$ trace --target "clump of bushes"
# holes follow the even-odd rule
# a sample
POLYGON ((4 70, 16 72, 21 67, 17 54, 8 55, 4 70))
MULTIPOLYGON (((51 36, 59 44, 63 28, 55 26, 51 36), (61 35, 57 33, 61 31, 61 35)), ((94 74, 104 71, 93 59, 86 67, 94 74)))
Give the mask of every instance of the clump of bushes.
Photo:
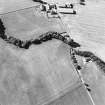
POLYGON ((0 35, 4 35, 5 33, 5 29, 6 29, 1 19, 0 20, 0 35))

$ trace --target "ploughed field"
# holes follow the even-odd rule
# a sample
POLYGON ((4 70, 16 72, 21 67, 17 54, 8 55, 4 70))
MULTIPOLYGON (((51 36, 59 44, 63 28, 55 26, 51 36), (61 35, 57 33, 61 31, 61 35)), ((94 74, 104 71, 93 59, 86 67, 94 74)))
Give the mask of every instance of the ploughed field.
MULTIPOLYGON (((81 44, 81 48, 78 50, 85 51, 89 51, 93 53, 100 58, 105 62, 105 18, 104 20, 105 16, 104 12, 105 8, 105 2, 103 1, 99 1, 95 2, 93 1, 89 1, 85 7, 79 10, 77 16, 73 17, 68 16, 63 18, 66 24, 70 27, 71 31, 71 34, 72 38, 80 44, 81 44)), ((96 105, 104 105, 105 103, 105 75, 104 73, 95 62, 85 63, 84 65, 84 57, 76 57, 80 60, 78 60, 83 67, 82 68, 82 75, 85 81, 90 84, 91 90, 91 94, 96 105)), ((105 70, 105 67, 102 68, 105 70)))

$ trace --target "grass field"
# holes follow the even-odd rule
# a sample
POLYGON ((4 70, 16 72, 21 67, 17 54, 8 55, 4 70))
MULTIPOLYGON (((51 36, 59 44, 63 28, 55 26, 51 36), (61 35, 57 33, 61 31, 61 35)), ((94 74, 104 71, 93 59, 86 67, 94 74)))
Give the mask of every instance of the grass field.
MULTIPOLYGON (((59 97, 64 94, 64 93, 69 91, 76 86, 80 85, 80 81, 72 63, 70 59, 69 51, 69 47, 61 42, 56 40, 54 40, 41 44, 43 45, 36 45, 38 46, 33 45, 27 50, 20 49, 6 43, 2 44, 0 52, 0 63, 1 79, 0 83, 1 87, 0 92, 0 103, 4 105, 41 105, 45 103, 53 100, 59 97)), ((2 15, 1 18, 6 28, 6 35, 11 36, 18 38, 22 40, 28 40, 34 38, 35 38, 45 32, 50 31, 64 32, 65 30, 60 20, 58 19, 48 19, 45 14, 41 14, 39 10, 32 8, 33 9, 23 10, 15 13, 5 14, 7 15, 2 15)))

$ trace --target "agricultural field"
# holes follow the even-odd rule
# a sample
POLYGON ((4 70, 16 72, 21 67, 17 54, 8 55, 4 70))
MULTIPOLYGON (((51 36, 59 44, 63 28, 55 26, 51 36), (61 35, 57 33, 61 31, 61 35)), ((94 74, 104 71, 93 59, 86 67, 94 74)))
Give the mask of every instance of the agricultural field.
MULTIPOLYGON (((81 83, 80 79, 75 69, 70 56, 70 47, 60 41, 55 39, 44 43, 40 45, 31 45, 28 50, 18 48, 15 46, 7 43, 1 39, 0 40, 0 88, 0 104, 3 105, 42 105, 46 104, 51 105, 74 105, 78 103, 80 105, 93 105, 90 98, 87 93, 85 88, 81 83)), ((41 12, 39 8, 38 3, 34 3, 30 0, 31 1, 25 0, 17 0, 19 1, 12 0, 8 0, 8 4, 6 0, 1 0, 0 7, 0 17, 6 29, 4 33, 8 36, 12 36, 19 39, 23 40, 23 41, 37 38, 40 35, 46 32, 51 31, 56 31, 61 33, 65 31, 69 33, 71 38, 72 38, 82 46, 76 49, 82 51, 89 51, 93 53, 105 62, 105 56, 104 51, 105 53, 105 36, 104 38, 105 30, 105 16, 104 12, 105 8, 105 1, 93 0, 92 1, 88 0, 86 2, 86 6, 80 6, 76 4, 74 8, 78 11, 76 15, 61 15, 62 21, 58 18, 52 18, 48 19, 45 13, 41 12), (23 9, 19 11, 13 12, 12 11, 19 10, 17 9, 23 9), (37 7, 30 8, 32 6, 36 6, 37 7), (7 12, 11 12, 12 13, 7 13, 7 12), (22 8, 29 8, 25 9, 22 8)), ((77 60, 81 67, 81 74, 84 80, 89 86, 91 90, 90 94, 93 100, 95 105, 105 105, 105 75, 104 73, 95 62, 90 62, 86 63, 83 57, 79 56, 76 56, 77 60)), ((56 1, 52 0, 45 0, 48 2, 62 3, 68 2, 68 0, 60 0, 56 1)), ((79 2, 77 1, 71 0, 71 2, 79 2)))
MULTIPOLYGON (((85 51, 90 51, 92 52, 100 58, 105 62, 105 28, 105 16, 104 12, 105 8, 105 2, 103 1, 99 2, 98 0, 97 2, 91 1, 93 2, 88 2, 86 6, 80 10, 79 14, 75 17, 75 19, 72 17, 70 17, 64 18, 65 22, 69 26, 71 30, 71 34, 72 38, 76 41, 81 44, 81 48, 78 50, 85 51)), ((83 67, 82 72, 81 72, 83 77, 86 82, 90 84, 91 90, 91 94, 96 105, 104 105, 105 103, 105 90, 104 92, 105 84, 105 75, 102 71, 94 62, 86 63, 84 65, 84 58, 80 56, 79 61, 83 67)), ((105 69, 104 67, 103 69, 105 69)))
MULTIPOLYGON (((11 44, 7 43, 1 39, 0 56, 0 87, 0 104, 5 105, 40 105, 49 103, 69 91, 71 91, 76 88, 81 86, 81 83, 79 78, 70 59, 69 46, 68 46, 60 41, 54 40, 49 41, 44 43, 40 45, 31 45, 28 50, 18 48, 15 46, 11 44)), ((60 19, 52 19, 54 18, 48 19, 45 14, 40 12, 41 11, 37 8, 29 8, 31 9, 27 9, 16 12, 10 13, 3 15, 1 15, 1 19, 3 24, 5 28, 5 34, 8 36, 12 36, 19 39, 24 40, 28 40, 36 38, 40 35, 46 32, 51 31, 64 32, 65 30, 60 19)))

